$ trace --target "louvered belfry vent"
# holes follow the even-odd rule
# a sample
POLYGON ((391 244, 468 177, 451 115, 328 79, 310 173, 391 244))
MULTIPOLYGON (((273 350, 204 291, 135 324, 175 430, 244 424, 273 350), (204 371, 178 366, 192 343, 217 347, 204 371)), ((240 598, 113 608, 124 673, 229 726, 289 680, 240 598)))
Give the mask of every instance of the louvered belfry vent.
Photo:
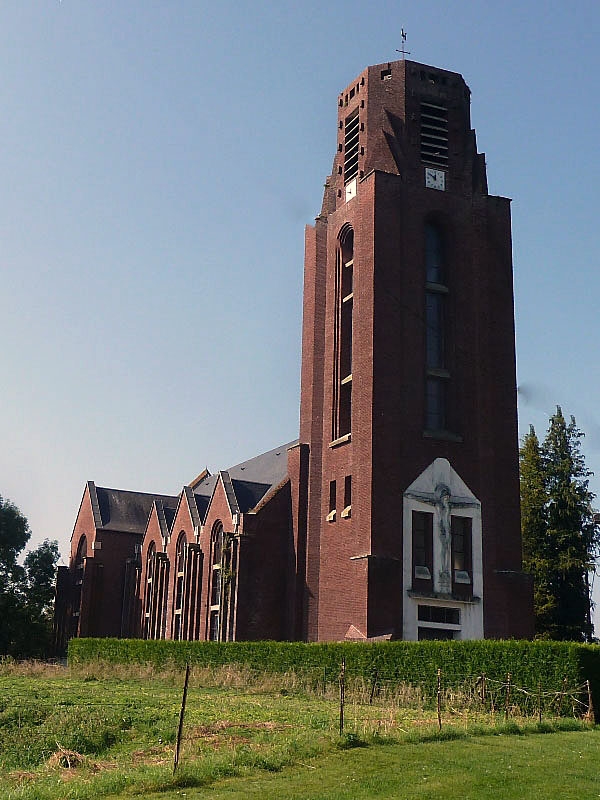
POLYGON ((359 128, 360 130, 358 109, 346 119, 344 131, 344 183, 347 183, 357 176, 358 172, 359 144, 359 128))
POLYGON ((425 162, 446 167, 448 163, 448 112, 445 106, 428 102, 421 102, 421 159, 425 162))

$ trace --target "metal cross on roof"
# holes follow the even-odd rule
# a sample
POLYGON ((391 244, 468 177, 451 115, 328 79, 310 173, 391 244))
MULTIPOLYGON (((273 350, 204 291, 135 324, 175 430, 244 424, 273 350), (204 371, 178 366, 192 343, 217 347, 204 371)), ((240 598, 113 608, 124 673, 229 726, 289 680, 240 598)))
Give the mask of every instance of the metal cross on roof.
POLYGON ((402 45, 402 49, 396 49, 396 52, 398 52, 402 54, 402 59, 404 60, 406 55, 410 55, 410 51, 406 51, 405 47, 407 36, 406 32, 405 31, 403 27, 401 30, 402 45))

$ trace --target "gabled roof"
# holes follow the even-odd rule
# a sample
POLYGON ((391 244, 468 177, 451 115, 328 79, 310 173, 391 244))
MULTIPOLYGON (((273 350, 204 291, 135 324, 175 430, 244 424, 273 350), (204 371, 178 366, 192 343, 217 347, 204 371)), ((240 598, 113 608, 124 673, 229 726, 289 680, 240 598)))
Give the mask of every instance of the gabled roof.
POLYGON ((154 505, 156 509, 161 535, 165 540, 168 536, 175 516, 175 508, 168 506, 161 499, 157 498, 154 501, 154 505))
POLYGON ((297 444, 297 439, 232 467, 216 475, 202 474, 189 485, 195 496, 200 517, 204 522, 217 481, 222 480, 232 513, 245 513, 254 508, 273 486, 278 486, 287 476, 287 450, 297 444))
POLYGON ((201 524, 201 516, 199 513, 197 503, 194 495, 189 486, 184 486, 181 498, 185 498, 187 502, 193 526, 196 527, 201 524))
POLYGON ((100 487, 95 487, 101 523, 98 527, 104 530, 112 530, 143 534, 154 500, 160 500, 163 508, 167 524, 171 521, 178 502, 178 496, 159 495, 100 487))
POLYGON ((210 495, 206 495, 194 494, 194 498, 199 517, 202 523, 204 522, 209 505, 212 494, 212 490, 210 495))
POLYGON ((271 488, 271 484, 237 480, 232 480, 232 485, 238 504, 240 511, 244 513, 254 508, 271 488))

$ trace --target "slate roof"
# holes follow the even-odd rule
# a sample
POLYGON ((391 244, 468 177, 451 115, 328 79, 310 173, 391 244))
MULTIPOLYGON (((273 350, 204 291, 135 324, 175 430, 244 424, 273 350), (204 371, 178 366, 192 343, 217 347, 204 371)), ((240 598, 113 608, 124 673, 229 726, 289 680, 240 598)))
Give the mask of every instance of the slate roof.
POLYGON ((177 496, 160 495, 100 487, 95 487, 102 525, 100 527, 104 530, 112 530, 143 534, 145 530, 147 522, 153 502, 158 499, 162 502, 167 522, 171 519, 177 506, 178 500, 177 496))
MULTIPOLYGON (((219 475, 224 483, 229 502, 233 512, 239 511, 244 513, 254 509, 272 488, 279 485, 287 476, 287 450, 299 441, 295 440, 232 467, 221 473, 210 475, 206 471, 190 485, 200 519, 204 521, 219 475)), ((179 496, 163 495, 100 487, 88 481, 92 498, 92 504, 98 529, 144 534, 150 511, 155 500, 160 501, 167 528, 171 528, 178 506, 179 496)))
MULTIPOLYGON (((287 477, 287 450, 297 444, 299 440, 294 440, 234 466, 223 472, 223 478, 228 492, 233 488, 234 498, 230 498, 230 505, 237 505, 242 513, 249 511, 255 507, 270 489, 280 484, 287 477)), ((219 476, 220 475, 207 475, 196 483, 192 483, 191 487, 194 492, 198 509, 201 519, 205 519, 207 509, 219 476)))

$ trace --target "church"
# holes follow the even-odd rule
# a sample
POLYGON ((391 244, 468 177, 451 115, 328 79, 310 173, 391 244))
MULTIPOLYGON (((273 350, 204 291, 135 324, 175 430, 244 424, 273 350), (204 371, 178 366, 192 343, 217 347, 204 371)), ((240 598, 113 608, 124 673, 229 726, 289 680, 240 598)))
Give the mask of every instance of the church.
POLYGON ((533 636, 532 579, 522 572, 510 200, 488 193, 485 156, 478 151, 470 119, 470 90, 460 74, 406 60, 368 67, 337 96, 337 145, 319 216, 306 228, 299 438, 217 473, 201 472, 176 494, 156 495, 86 484, 73 531, 69 566, 58 569, 54 635, 59 649, 73 636, 161 638, 191 640, 333 640, 527 638, 533 636))

